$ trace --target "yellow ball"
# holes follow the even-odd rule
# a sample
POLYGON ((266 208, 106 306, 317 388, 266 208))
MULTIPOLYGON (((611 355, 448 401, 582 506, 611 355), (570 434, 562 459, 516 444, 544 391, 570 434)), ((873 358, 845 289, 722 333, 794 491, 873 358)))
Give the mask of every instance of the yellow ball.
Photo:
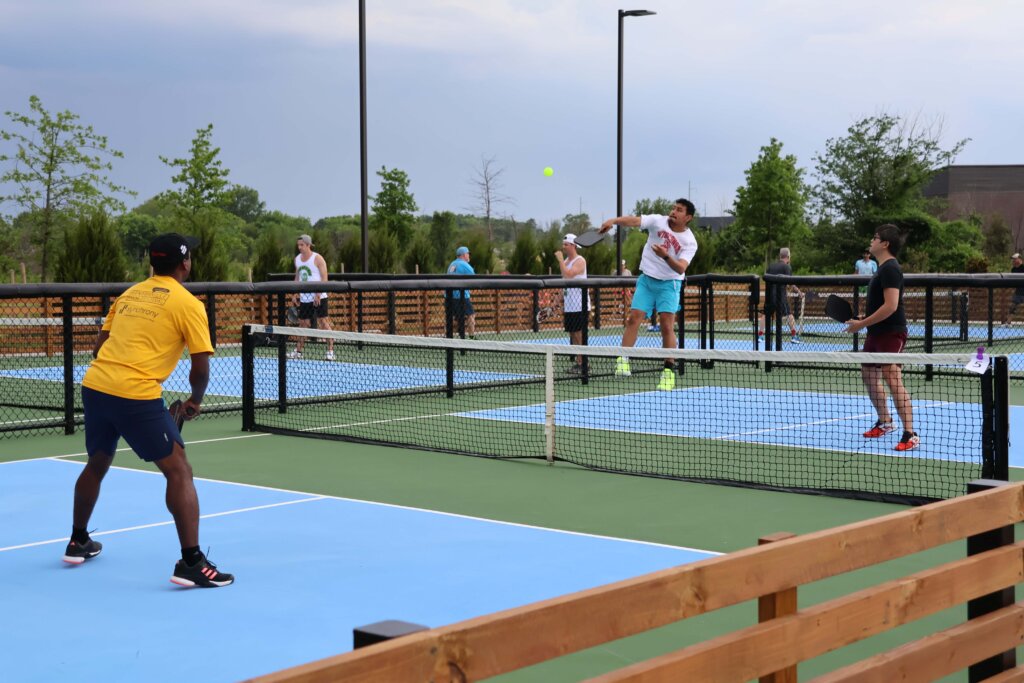
POLYGON ((543 173, 546 177, 550 177, 554 174, 553 168, 549 166, 544 168, 543 173))

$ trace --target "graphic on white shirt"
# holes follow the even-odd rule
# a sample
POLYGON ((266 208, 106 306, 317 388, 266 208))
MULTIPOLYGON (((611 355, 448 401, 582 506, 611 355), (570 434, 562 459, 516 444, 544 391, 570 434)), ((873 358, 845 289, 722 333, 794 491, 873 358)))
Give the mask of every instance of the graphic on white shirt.
MULTIPOLYGON (((303 260, 301 254, 296 255, 294 262, 299 281, 304 282, 318 282, 327 280, 326 273, 321 273, 316 264, 317 252, 312 252, 308 260, 303 260)), ((300 302, 305 303, 315 303, 315 294, 312 292, 302 292, 300 295, 300 302)), ((322 298, 327 298, 327 293, 322 291, 320 294, 322 298)))
POLYGON ((685 274, 676 272, 653 249, 653 245, 659 244, 665 247, 672 258, 692 262, 698 247, 696 239, 690 229, 679 232, 672 231, 668 224, 668 217, 660 215, 643 215, 641 219, 640 229, 648 232, 648 239, 643 249, 640 268, 645 275, 661 280, 685 280, 685 274))

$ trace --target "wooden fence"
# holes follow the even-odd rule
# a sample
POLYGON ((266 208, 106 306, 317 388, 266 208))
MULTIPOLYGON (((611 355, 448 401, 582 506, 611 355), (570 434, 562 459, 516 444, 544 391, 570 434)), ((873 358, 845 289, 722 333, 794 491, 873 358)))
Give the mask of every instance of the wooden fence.
POLYGON ((882 517, 796 537, 786 534, 768 537, 757 547, 419 633, 254 679, 260 683, 309 683, 340 680, 352 683, 430 681, 437 683, 477 681, 742 602, 760 600, 762 622, 592 679, 601 683, 692 681, 736 682, 757 679, 770 683, 796 681, 796 664, 967 601, 969 621, 814 679, 816 683, 858 681, 931 681, 970 666, 972 682, 999 673, 994 681, 1024 680, 1024 667, 1016 668, 1013 649, 1024 641, 1024 603, 1013 604, 1013 587, 1024 579, 1024 543, 1013 543, 1013 525, 1024 520, 1024 483, 981 482, 983 491, 882 517), (796 609, 796 589, 809 583, 962 539, 967 539, 969 556, 803 609, 796 609))

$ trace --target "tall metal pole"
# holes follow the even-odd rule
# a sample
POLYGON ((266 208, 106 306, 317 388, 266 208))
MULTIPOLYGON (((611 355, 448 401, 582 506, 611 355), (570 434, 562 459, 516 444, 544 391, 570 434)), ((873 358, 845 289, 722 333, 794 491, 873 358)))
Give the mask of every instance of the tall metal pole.
MULTIPOLYGON (((622 158, 623 128, 622 124, 623 112, 623 41, 624 11, 620 9, 618 13, 618 48, 617 109, 617 178, 616 201, 616 216, 622 217, 623 213, 622 202, 622 185, 623 165, 622 158)), ((622 276, 622 229, 617 227, 615 236, 616 246, 616 274, 622 276)))
MULTIPOLYGON (((645 10, 619 10, 618 12, 618 61, 617 128, 617 179, 616 202, 616 216, 623 217, 622 190, 623 162, 622 158, 623 136, 623 54, 624 18, 630 16, 648 16, 656 13, 645 10)), ((622 229, 616 229, 616 275, 622 275, 622 229)))
POLYGON ((362 272, 369 273, 368 215, 368 188, 366 104, 366 63, 365 40, 365 0, 359 0, 359 86, 360 108, 360 162, 361 184, 361 207, 360 211, 362 252, 362 272))

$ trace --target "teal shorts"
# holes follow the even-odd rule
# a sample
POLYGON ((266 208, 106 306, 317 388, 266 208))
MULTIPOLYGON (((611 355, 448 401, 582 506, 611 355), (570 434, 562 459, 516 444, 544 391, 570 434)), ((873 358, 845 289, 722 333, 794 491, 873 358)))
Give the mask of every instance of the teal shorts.
POLYGON ((641 274, 638 279, 631 305, 631 309, 643 311, 649 317, 655 309, 660 313, 676 313, 680 307, 681 280, 660 280, 641 274))

